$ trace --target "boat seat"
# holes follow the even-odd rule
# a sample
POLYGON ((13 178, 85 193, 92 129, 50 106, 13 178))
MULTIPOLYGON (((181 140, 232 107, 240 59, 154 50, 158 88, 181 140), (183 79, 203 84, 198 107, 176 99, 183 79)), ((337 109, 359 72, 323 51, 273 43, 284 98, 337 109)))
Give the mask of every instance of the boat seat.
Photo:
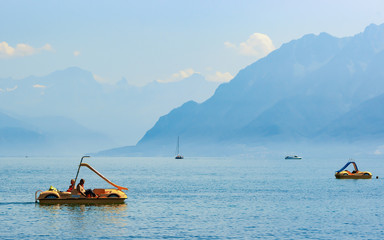
POLYGON ((103 194, 107 193, 106 192, 105 189, 94 189, 93 192, 98 195, 103 194))
POLYGON ((77 190, 75 187, 71 192, 71 195, 81 195, 77 190))

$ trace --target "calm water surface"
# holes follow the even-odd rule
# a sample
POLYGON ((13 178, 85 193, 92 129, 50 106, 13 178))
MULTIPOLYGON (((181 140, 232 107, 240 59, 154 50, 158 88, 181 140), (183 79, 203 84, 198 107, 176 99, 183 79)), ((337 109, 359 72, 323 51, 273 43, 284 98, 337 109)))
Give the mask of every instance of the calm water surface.
MULTIPOLYGON (((338 180, 334 178, 334 171, 340 168, 346 163, 348 159, 312 159, 294 160, 274 159, 268 160, 224 158, 188 158, 181 160, 162 158, 92 158, 85 160, 113 182, 129 188, 126 204, 97 206, 83 205, 54 205, 46 206, 33 203, 35 190, 47 190, 51 185, 63 191, 69 186, 69 180, 75 177, 79 158, 0 158, 0 164, 0 239, 90 239, 259 239, 384 239, 384 161, 380 159, 362 159, 357 162, 361 170, 367 170, 383 178, 367 180, 338 180)), ((90 170, 83 168, 80 172, 80 177, 85 179, 86 188, 110 187, 90 170)))

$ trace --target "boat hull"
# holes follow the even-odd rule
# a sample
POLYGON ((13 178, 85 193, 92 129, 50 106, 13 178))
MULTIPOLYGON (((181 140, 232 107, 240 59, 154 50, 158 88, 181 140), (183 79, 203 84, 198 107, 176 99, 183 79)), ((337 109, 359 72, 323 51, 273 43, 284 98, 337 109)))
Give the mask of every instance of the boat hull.
POLYGON ((335 173, 335 177, 338 179, 370 179, 372 178, 372 174, 370 172, 364 171, 365 172, 352 173, 345 171, 341 171, 343 172, 337 172, 335 173))
POLYGON ((86 197, 80 194, 74 189, 71 193, 67 192, 63 192, 55 191, 50 190, 41 192, 39 196, 36 200, 41 204, 119 204, 124 203, 125 199, 127 199, 127 195, 120 190, 116 189, 94 189, 93 191, 98 197, 86 197))
POLYGON ((83 198, 79 199, 79 198, 71 198, 66 199, 40 199, 39 202, 41 204, 80 204, 78 205, 89 204, 93 205, 96 204, 102 204, 100 205, 107 204, 122 204, 125 202, 125 198, 83 198))
POLYGON ((300 160, 303 158, 299 157, 285 157, 286 160, 300 160))

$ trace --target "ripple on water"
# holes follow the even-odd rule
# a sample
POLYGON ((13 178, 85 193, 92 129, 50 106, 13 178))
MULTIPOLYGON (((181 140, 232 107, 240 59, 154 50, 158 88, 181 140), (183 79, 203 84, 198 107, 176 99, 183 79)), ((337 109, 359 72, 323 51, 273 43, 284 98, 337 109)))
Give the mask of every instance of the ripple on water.
MULTIPOLYGON (((341 181, 334 178, 333 171, 343 164, 331 161, 295 162, 294 166, 284 160, 280 161, 237 160, 220 158, 186 159, 181 163, 170 159, 126 158, 109 159, 103 158, 92 159, 92 165, 115 183, 130 188, 126 204, 116 205, 40 205, 34 203, 34 192, 39 189, 48 189, 50 184, 62 190, 67 187, 69 179, 73 178, 74 169, 60 159, 0 159, 0 183, 3 187, 0 196, 0 239, 43 239, 48 238, 71 239, 75 236, 79 239, 114 239, 118 238, 149 239, 334 239, 334 237, 383 239, 384 204, 382 200, 383 192, 383 181, 374 179, 362 181, 341 181), (17 166, 23 165, 21 171, 17 166), (310 171, 312 166, 317 167, 310 171)), ((90 172, 82 171, 80 176, 86 178, 86 187, 109 187, 90 172)), ((384 175, 384 169, 378 160, 369 164, 375 167, 376 175, 384 175)))

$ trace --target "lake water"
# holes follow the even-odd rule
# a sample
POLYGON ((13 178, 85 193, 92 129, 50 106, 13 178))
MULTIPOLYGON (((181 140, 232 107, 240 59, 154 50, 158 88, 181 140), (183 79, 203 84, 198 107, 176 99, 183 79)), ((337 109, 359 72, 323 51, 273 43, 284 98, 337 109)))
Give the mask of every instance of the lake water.
MULTIPOLYGON (((340 169, 349 159, 311 159, 295 160, 273 159, 268 160, 225 158, 187 158, 180 160, 169 158, 91 158, 84 161, 90 164, 113 182, 129 188, 126 204, 97 206, 87 205, 40 205, 34 203, 34 194, 36 190, 47 190, 51 185, 63 191, 68 187, 70 179, 75 177, 80 158, 0 158, 0 239, 130 239, 343 239, 384 239, 384 162, 380 159, 362 159, 356 160, 360 169, 369 171, 383 178, 367 180, 339 180, 334 178, 334 171, 340 169)), ((90 170, 82 168, 79 177, 86 179, 85 188, 110 187, 90 170)))

